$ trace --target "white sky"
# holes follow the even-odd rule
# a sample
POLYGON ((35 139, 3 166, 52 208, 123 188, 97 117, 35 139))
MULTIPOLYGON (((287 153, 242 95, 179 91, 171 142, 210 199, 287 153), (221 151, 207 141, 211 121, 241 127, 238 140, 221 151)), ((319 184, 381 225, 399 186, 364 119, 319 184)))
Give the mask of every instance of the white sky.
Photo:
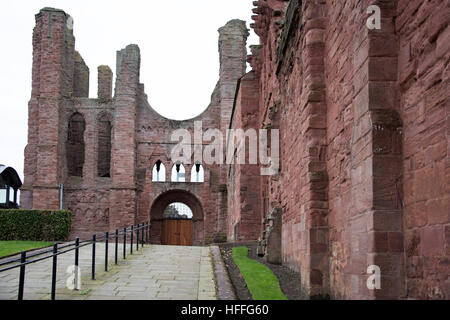
MULTIPOLYGON (((76 38, 76 49, 80 52, 90 69, 90 97, 95 98, 97 94, 97 66, 104 64, 109 65, 115 74, 116 51, 125 47, 129 44, 138 44, 141 50, 141 81, 145 86, 151 106, 166 117, 179 120, 193 117, 201 113, 208 105, 219 74, 218 29, 232 19, 246 20, 248 29, 251 22, 253 0, 196 0, 192 1, 180 0, 161 1, 149 0, 79 0, 75 1, 63 0, 2 0, 2 9, 0 13, 0 26, 2 43, 0 56, 0 164, 14 167, 23 180, 23 166, 24 150, 27 140, 28 103, 31 93, 32 33, 35 23, 34 15, 43 7, 52 7, 62 9, 74 18, 74 34, 76 38)), ((257 44, 258 39, 251 29, 248 45, 257 44)))

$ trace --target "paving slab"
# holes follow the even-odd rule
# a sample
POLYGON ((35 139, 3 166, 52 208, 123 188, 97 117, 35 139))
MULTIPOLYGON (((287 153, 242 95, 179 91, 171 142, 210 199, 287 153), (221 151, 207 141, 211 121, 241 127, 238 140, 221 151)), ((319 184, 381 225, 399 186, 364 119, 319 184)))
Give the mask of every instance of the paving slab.
MULTIPOLYGON (((68 253, 58 256, 57 288, 56 295, 56 300, 216 300, 215 282, 210 249, 209 247, 189 247, 146 245, 138 251, 134 250, 133 255, 129 254, 129 246, 127 246, 127 259, 123 261, 121 253, 118 266, 114 265, 114 244, 110 244, 108 250, 110 254, 108 258, 109 264, 108 272, 104 271, 105 257, 105 243, 96 243, 96 280, 91 280, 91 245, 80 249, 81 288, 77 291, 68 289, 66 285, 67 279, 71 275, 65 272, 74 263, 74 252, 68 253)), ((26 266, 25 290, 24 295, 24 300, 50 300, 51 259, 26 266)), ((18 268, 0 274, 0 300, 17 300, 18 282, 18 268)))

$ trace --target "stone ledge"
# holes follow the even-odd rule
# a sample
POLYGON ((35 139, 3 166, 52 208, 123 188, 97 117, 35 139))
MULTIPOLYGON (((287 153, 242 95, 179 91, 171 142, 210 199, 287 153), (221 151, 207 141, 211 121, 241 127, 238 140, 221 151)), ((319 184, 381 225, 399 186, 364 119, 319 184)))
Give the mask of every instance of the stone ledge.
POLYGON ((214 271, 216 282, 216 292, 218 300, 237 300, 233 287, 229 278, 228 273, 221 255, 220 250, 218 246, 212 246, 211 250, 213 261, 214 271))

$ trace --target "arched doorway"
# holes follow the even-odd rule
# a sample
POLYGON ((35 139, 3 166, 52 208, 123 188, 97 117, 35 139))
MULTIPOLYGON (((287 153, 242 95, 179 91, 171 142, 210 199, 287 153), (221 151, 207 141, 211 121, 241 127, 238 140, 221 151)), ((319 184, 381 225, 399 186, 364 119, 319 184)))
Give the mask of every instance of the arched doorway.
POLYGON ((203 223, 203 209, 201 204, 197 197, 188 191, 180 190, 171 190, 163 193, 155 199, 151 207, 150 215, 151 223, 151 243, 155 244, 188 246, 195 245, 202 245, 204 240, 203 223))

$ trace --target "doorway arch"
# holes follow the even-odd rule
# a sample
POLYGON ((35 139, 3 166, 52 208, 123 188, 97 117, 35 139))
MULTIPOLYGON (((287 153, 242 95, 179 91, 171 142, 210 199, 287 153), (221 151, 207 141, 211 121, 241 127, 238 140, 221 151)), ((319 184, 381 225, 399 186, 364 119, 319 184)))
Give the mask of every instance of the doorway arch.
MULTIPOLYGON (((192 224, 192 242, 183 245, 202 245, 204 241, 204 216, 203 207, 199 199, 195 195, 188 191, 182 190, 169 190, 159 195, 153 202, 150 210, 151 230, 151 237, 150 239, 152 244, 167 244, 162 238, 167 239, 164 233, 173 231, 165 229, 167 224, 166 220, 169 220, 164 217, 164 212, 168 206, 174 203, 181 203, 189 207, 192 212, 192 218, 186 219, 172 219, 175 220, 189 220, 192 224)), ((189 223, 184 223, 180 222, 179 225, 186 225, 189 223)), ((180 238, 185 239, 181 233, 180 238)), ((182 230, 176 232, 184 232, 182 230)))

